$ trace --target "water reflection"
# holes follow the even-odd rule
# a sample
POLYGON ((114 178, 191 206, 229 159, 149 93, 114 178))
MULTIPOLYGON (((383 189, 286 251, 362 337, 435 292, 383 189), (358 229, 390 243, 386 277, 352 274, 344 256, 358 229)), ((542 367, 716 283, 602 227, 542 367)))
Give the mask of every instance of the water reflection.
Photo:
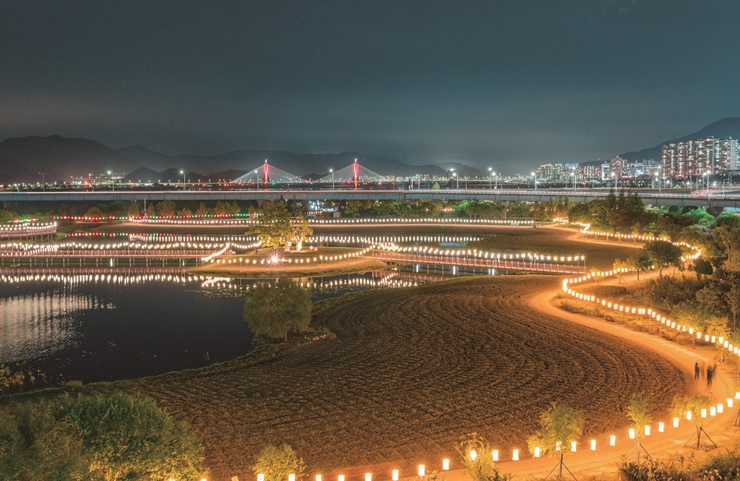
MULTIPOLYGON (((201 366, 230 359, 249 352, 253 347, 252 336, 242 318, 243 303, 241 296, 255 284, 270 281, 263 279, 239 279, 190 275, 181 272, 114 273, 98 272, 81 273, 59 271, 44 274, 22 273, 0 275, 0 363, 26 361, 30 367, 41 369, 54 381, 77 379, 88 381, 130 378, 201 366)), ((314 299, 324 299, 363 289, 408 287, 440 279, 439 276, 415 276, 409 273, 386 271, 302 279, 298 281, 314 290, 314 299)))
POLYGON ((100 300, 93 296, 70 292, 68 288, 63 287, 48 291, 34 292, 29 295, 15 296, 0 300, 0 358, 0 362, 10 362, 42 356, 50 356, 64 347, 73 345, 77 336, 73 326, 75 313, 95 308, 100 305, 100 300))

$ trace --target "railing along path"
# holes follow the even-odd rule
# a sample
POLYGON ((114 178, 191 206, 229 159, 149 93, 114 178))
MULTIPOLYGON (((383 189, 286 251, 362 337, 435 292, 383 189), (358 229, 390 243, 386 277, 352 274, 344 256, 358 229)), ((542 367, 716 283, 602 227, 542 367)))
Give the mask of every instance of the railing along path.
POLYGON ((562 274, 586 273, 586 265, 569 265, 555 264, 539 261, 531 261, 503 260, 495 258, 483 258, 459 256, 447 256, 428 254, 408 254, 384 251, 372 253, 372 258, 386 262, 394 262, 464 267, 483 268, 517 271, 562 274))

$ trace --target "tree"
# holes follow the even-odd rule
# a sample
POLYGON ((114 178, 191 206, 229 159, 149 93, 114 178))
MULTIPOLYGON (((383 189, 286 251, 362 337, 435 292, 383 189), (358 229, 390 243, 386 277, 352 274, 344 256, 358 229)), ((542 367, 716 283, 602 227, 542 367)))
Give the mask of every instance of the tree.
POLYGON ((350 200, 346 202, 345 207, 344 214, 348 216, 356 217, 360 214, 361 202, 358 200, 350 200))
POLYGON ((280 446, 268 445, 264 447, 258 456, 252 469, 255 475, 263 474, 265 481, 284 481, 288 479, 289 474, 295 474, 296 480, 300 480, 305 476, 306 466, 302 458, 298 457, 292 447, 287 444, 283 444, 280 446))
POLYGON ((127 213, 129 217, 138 217, 140 214, 139 208, 136 201, 132 201, 129 203, 129 207, 127 213))
POLYGON ((292 231, 291 242, 296 245, 296 251, 301 251, 303 242, 307 241, 313 233, 313 228, 309 224, 307 220, 301 216, 300 218, 296 219, 292 225, 292 231))
POLYGON ((2 409, 0 413, 0 479, 29 480, 100 480, 111 481, 139 479, 197 479, 203 476, 201 447, 184 423, 176 422, 150 399, 117 394, 109 397, 63 397, 53 402, 29 403, 15 403, 2 409))
POLYGON ((213 210, 214 215, 222 216, 226 214, 227 210, 227 207, 221 200, 217 201, 215 206, 213 210))
POLYGON ((102 210, 97 206, 95 206, 88 209, 85 214, 86 217, 99 217, 103 215, 103 214, 102 210))
POLYGON ((202 217, 207 215, 211 212, 210 211, 205 205, 202 201, 195 213, 198 216, 202 217))
POLYGON ((733 284, 728 292, 725 293, 724 299, 730 310, 733 316, 733 330, 737 330, 737 318, 740 313, 740 285, 736 284, 733 284))
POLYGON ((241 212, 241 208, 238 204, 236 200, 230 202, 226 202, 226 213, 230 215, 235 215, 241 212))
POLYGON ((199 478, 203 473, 202 465, 203 457, 200 446, 186 425, 175 421, 151 399, 120 394, 109 397, 98 396, 71 400, 66 407, 66 417, 79 433, 92 477, 110 481, 143 478, 149 476, 167 479, 186 479, 199 478))
POLYGON ((570 449, 571 444, 578 441, 582 435, 584 420, 581 411, 563 404, 559 405, 553 402, 548 410, 544 411, 540 417, 540 430, 527 440, 530 452, 534 452, 538 446, 544 454, 559 457, 559 461, 553 470, 558 469, 557 479, 562 479, 563 466, 567 470, 563 462, 566 449, 570 449))
POLYGON ((623 282, 622 272, 626 269, 629 269, 630 265, 625 261, 620 258, 616 258, 613 262, 612 269, 617 272, 619 283, 623 282))
POLYGON ((417 209, 420 215, 424 216, 433 217, 438 217, 444 207, 443 200, 419 200, 417 209))
POLYGON ((652 420, 652 416, 650 413, 650 409, 643 392, 635 392, 627 406, 627 418, 631 423, 634 430, 637 443, 634 449, 637 449, 637 462, 640 463, 640 451, 643 450, 649 455, 641 444, 641 440, 645 432, 645 427, 649 425, 652 420))
POLYGON ((176 210, 176 206, 174 202, 169 200, 165 200, 157 203, 156 208, 157 215, 165 217, 169 217, 174 215, 176 210))
POLYGON ((740 270, 740 223, 733 218, 732 221, 726 221, 719 227, 715 229, 714 234, 715 241, 723 250, 725 259, 724 267, 728 270, 740 270))
POLYGON ((461 457, 462 463, 468 474, 474 481, 505 481, 511 479, 511 474, 500 475, 499 471, 495 467, 495 463, 492 456, 492 449, 490 445, 486 440, 476 433, 472 433, 461 438, 456 448, 461 457))
POLYGON ((263 335, 269 338, 286 340, 289 332, 301 332, 307 330, 311 317, 311 293, 288 278, 281 278, 274 284, 263 283, 257 285, 246 293, 243 316, 251 331, 256 335, 263 335))
POLYGON ((682 251, 680 247, 675 245, 669 241, 663 240, 654 240, 646 243, 643 248, 655 267, 659 268, 659 275, 662 276, 662 270, 665 268, 670 266, 679 267, 681 262, 682 251))
MULTIPOLYGON (((677 323, 681 323, 697 331, 712 335, 726 337, 728 333, 726 319, 716 316, 712 311, 710 306, 691 300, 678 303, 672 310, 673 317, 677 323)), ((692 335, 692 345, 695 341, 695 337, 692 335)))
POLYGON ((568 211, 568 218, 569 222, 574 223, 580 222, 584 223, 588 223, 592 222, 590 205, 587 203, 578 203, 572 205, 568 211))
POLYGON ((11 210, 0 209, 0 224, 11 222, 11 221, 16 219, 19 217, 17 213, 11 210))
POLYGON ((261 239, 263 247, 283 247, 291 240, 294 234, 291 224, 291 216, 288 210, 286 202, 282 199, 265 203, 262 210, 262 214, 258 219, 259 223, 250 229, 250 234, 256 235, 261 239))
POLYGON ((81 441, 70 423, 59 420, 54 408, 46 401, 37 404, 27 403, 13 403, 0 410, 0 479, 12 479, 18 481, 34 481, 39 479, 80 481, 89 479, 81 441))
POLYGON ((714 444, 703 429, 703 418, 701 415, 701 410, 704 409, 708 410, 710 405, 710 398, 702 395, 694 395, 690 396, 678 396, 674 398, 671 409, 672 416, 682 418, 685 416, 690 419, 696 429, 695 435, 697 439, 696 448, 701 447, 702 443, 701 437, 702 433, 714 444))
POLYGON ((645 249, 640 249, 637 253, 627 258, 626 262, 629 267, 637 272, 637 278, 639 281, 640 271, 648 271, 652 267, 653 263, 648 253, 645 249))
POLYGON ((694 264, 694 270, 698 279, 700 280, 702 275, 710 275, 713 273, 713 269, 712 264, 708 261, 700 257, 700 258, 695 259, 694 264))
POLYGON ((156 215, 156 213, 155 208, 153 203, 149 203, 146 210, 146 215, 149 217, 155 217, 156 215))

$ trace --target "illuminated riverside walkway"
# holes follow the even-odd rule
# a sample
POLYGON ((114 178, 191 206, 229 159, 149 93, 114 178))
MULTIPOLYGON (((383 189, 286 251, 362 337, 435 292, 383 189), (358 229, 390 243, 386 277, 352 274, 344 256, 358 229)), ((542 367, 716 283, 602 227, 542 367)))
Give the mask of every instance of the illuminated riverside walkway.
POLYGON ((51 236, 57 233, 57 225, 55 222, 43 223, 32 222, 28 223, 23 223, 4 225, 0 226, 0 239, 17 239, 37 237, 51 236))
POLYGON ((146 258, 151 259, 174 258, 201 258, 211 256, 214 251, 201 249, 159 249, 155 251, 149 250, 125 249, 88 249, 83 250, 62 250, 38 252, 32 250, 0 251, 0 257, 13 258, 35 258, 40 259, 49 258, 53 259, 64 258, 103 258, 107 259, 112 258, 124 258, 139 259, 146 258))
POLYGON ((513 260, 503 260, 499 258, 495 258, 456 256, 448 256, 422 253, 412 254, 389 251, 377 251, 372 253, 372 258, 381 261, 399 263, 444 266, 479 269, 492 269, 502 271, 511 271, 552 274, 567 274, 586 273, 586 265, 570 265, 539 261, 535 259, 513 260))

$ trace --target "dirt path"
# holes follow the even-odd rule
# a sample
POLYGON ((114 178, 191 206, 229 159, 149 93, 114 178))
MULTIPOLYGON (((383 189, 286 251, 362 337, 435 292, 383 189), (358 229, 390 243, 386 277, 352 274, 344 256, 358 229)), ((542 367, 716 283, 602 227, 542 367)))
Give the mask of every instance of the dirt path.
MULTIPOLYGON (((535 309, 549 316, 557 317, 570 324, 579 325, 612 336, 616 339, 624 339, 636 346, 658 355, 674 364, 691 392, 710 396, 714 403, 725 403, 725 414, 709 417, 704 423, 704 429, 719 447, 730 448, 740 439, 740 429, 733 425, 739 407, 726 408, 726 399, 735 397, 737 364, 733 362, 719 364, 718 375, 710 389, 703 377, 697 381, 694 380, 694 362, 710 364, 719 351, 709 347, 697 348, 682 346, 654 335, 633 331, 598 318, 567 312, 558 308, 555 298, 559 290, 543 290, 529 295, 528 303, 535 309)), ((634 441, 628 438, 628 426, 626 422, 620 429, 607 432, 595 438, 584 437, 582 449, 576 453, 567 455, 566 464, 576 476, 594 476, 614 473, 623 456, 627 455, 634 446, 634 441), (615 447, 608 446, 610 434, 615 434, 618 440, 615 447), (588 450, 589 439, 596 439, 597 451, 588 450)), ((707 458, 707 453, 686 445, 688 440, 696 441, 694 424, 684 419, 680 420, 679 428, 673 428, 672 419, 666 410, 653 415, 652 435, 644 438, 643 444, 652 457, 665 459, 673 455, 694 455, 699 459, 707 458), (665 422, 665 433, 659 433, 657 428, 660 421, 665 422)), ((499 463, 498 467, 502 473, 512 473, 519 479, 532 476, 542 478, 558 463, 553 459, 530 459, 524 461, 499 463)), ((469 479, 463 470, 451 471, 448 479, 455 481, 469 479)), ((642 273, 641 279, 656 277, 657 273, 642 273)), ((637 279, 635 274, 623 276, 628 281, 637 279)), ((657 375, 666 376, 671 374, 664 372, 657 375)), ((634 453, 629 458, 634 461, 636 457, 634 453)))

